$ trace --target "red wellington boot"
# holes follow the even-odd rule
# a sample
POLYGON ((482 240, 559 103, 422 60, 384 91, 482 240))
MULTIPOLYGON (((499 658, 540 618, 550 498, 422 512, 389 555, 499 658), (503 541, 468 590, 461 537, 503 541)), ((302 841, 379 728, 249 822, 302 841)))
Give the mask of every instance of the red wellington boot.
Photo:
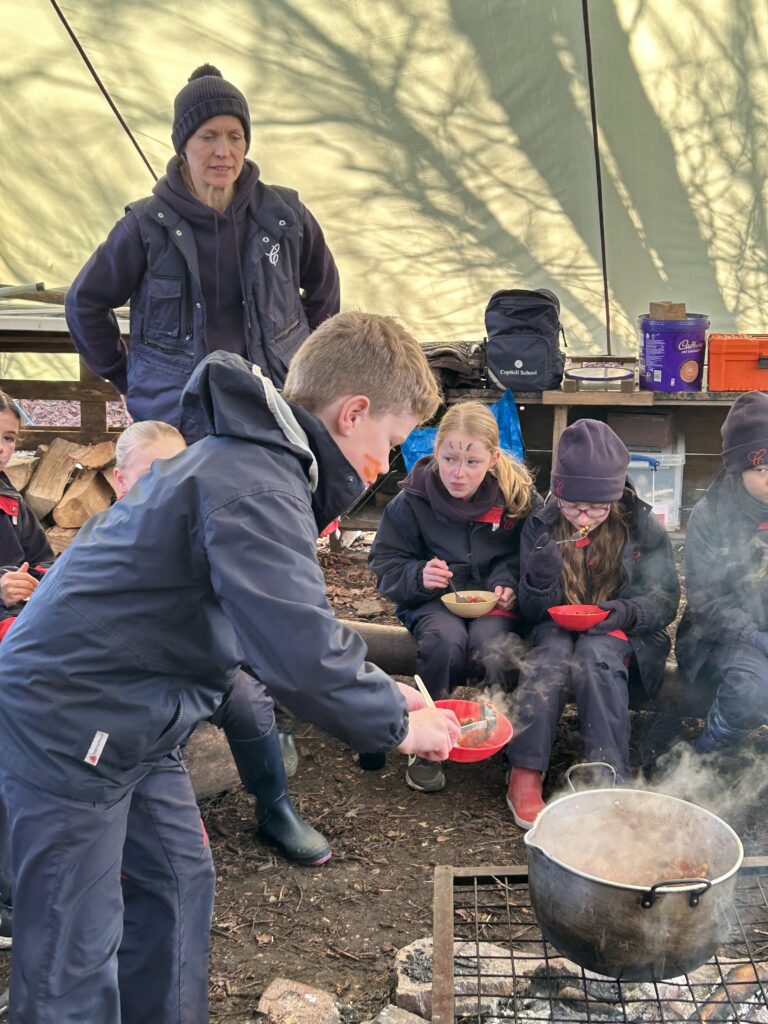
POLYGON ((544 808, 545 804, 542 798, 542 782, 543 776, 541 772, 526 768, 511 768, 506 802, 513 814, 515 822, 520 828, 527 830, 531 828, 539 812, 544 808))

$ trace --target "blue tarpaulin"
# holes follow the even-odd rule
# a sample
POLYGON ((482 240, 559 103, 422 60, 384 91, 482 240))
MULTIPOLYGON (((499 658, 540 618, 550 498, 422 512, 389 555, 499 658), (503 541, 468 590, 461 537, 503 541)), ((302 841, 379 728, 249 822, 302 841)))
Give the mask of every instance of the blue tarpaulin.
MULTIPOLYGON (((524 458, 524 449, 518 411, 511 392, 506 391, 500 399, 488 407, 498 422, 501 448, 521 462, 524 458)), ((433 453, 437 432, 437 427, 415 428, 400 446, 406 467, 409 472, 419 458, 433 453)))

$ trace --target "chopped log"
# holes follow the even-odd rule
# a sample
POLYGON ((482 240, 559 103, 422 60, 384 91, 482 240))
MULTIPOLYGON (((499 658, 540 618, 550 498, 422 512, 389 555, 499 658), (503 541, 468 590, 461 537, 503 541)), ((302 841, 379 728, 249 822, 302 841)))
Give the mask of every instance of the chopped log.
POLYGON ((78 529, 69 529, 58 526, 50 527, 46 532, 47 540, 56 556, 62 553, 74 539, 78 533, 78 529))
POLYGON ((68 457, 70 452, 77 450, 78 446, 57 437, 43 455, 25 491, 25 499, 37 517, 42 520, 59 502, 74 471, 72 460, 68 457))
POLYGON ((115 497, 117 494, 114 481, 113 468, 99 470, 101 474, 115 497))
POLYGON ((35 456, 14 456, 10 463, 5 468, 5 473, 17 491, 21 493, 27 485, 40 460, 35 456))
MULTIPOLYGON (((416 640, 404 626, 385 625, 354 620, 341 620, 345 626, 356 631, 368 646, 367 659, 391 675, 412 676, 416 671, 416 640)), ((635 710, 652 709, 677 717, 705 717, 715 694, 715 689, 702 684, 688 686, 675 667, 668 667, 661 690, 654 700, 649 699, 638 682, 630 686, 630 707, 635 710)))
POLYGON ((53 509, 52 516, 56 525, 67 528, 77 528, 83 525, 92 515, 109 507, 113 501, 114 495, 99 471, 91 469, 81 472, 66 490, 62 498, 53 509))
POLYGON ((412 675, 416 670, 416 641, 410 632, 402 626, 386 625, 354 620, 341 620, 343 625, 358 632, 368 647, 368 659, 391 675, 412 675))
POLYGON ((98 444, 82 446, 77 452, 70 453, 70 458, 84 469, 102 470, 114 463, 116 447, 115 443, 111 441, 105 441, 98 444))
POLYGON ((203 722, 197 726, 184 750, 184 762, 189 771, 196 796, 200 800, 240 786, 240 779, 223 731, 207 722, 203 722))

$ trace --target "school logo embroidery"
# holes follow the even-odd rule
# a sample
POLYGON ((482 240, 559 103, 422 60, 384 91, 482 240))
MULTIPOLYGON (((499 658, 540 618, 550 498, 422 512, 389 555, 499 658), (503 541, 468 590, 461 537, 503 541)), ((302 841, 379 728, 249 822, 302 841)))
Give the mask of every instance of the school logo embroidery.
POLYGON ((747 458, 750 463, 754 466, 762 464, 765 460, 766 455, 768 455, 768 449, 764 448, 759 450, 755 450, 748 453, 747 458))
POLYGON ((561 497, 563 488, 563 481, 558 481, 555 488, 555 493, 557 497, 561 497))
POLYGON ((267 254, 271 265, 276 266, 278 262, 280 249, 280 243, 273 243, 271 250, 267 254))

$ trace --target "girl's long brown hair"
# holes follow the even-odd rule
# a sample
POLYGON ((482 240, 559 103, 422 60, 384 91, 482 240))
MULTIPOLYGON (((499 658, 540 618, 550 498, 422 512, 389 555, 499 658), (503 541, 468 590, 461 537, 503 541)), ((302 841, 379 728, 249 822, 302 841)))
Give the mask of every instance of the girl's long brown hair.
MULTIPOLYGON (((435 443, 435 452, 449 432, 459 432, 482 443, 492 455, 499 451, 499 459, 489 472, 497 478, 505 505, 505 512, 510 518, 517 519, 526 516, 531 510, 533 490, 533 478, 523 463, 517 461, 499 447, 499 434, 497 421, 486 405, 476 400, 472 400, 452 405, 441 419, 435 443)), ((433 458, 432 469, 437 472, 437 461, 433 458)))
MULTIPOLYGON (((564 568, 562 578, 564 602, 571 604, 595 603, 611 599, 619 589, 623 581, 622 553, 628 534, 628 513, 622 502, 612 502, 607 519, 589 533, 590 543, 583 547, 577 547, 575 543, 568 543, 561 546, 564 568)), ((576 528, 561 514, 553 533, 555 541, 573 537, 576 528)))

